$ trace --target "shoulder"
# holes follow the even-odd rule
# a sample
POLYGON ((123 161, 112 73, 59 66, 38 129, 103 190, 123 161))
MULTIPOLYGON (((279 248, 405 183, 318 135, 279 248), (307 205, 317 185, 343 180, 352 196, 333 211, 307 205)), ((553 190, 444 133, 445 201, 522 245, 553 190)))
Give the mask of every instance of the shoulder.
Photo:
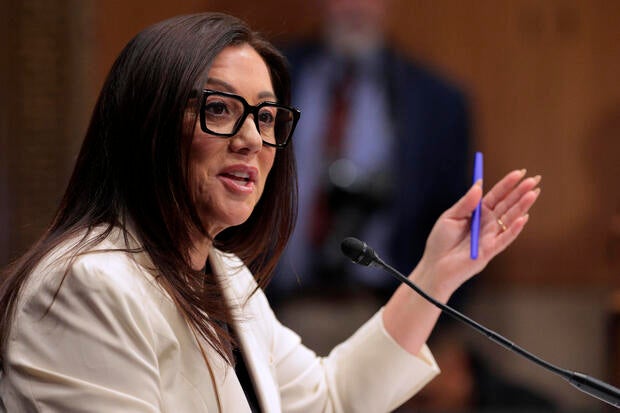
POLYGON ((135 249, 135 245, 126 245, 116 228, 102 240, 97 241, 97 237, 103 232, 96 228, 89 234, 78 234, 55 247, 35 268, 29 276, 23 296, 24 303, 50 304, 57 299, 88 301, 92 299, 116 301, 128 299, 138 301, 147 294, 152 294, 151 286, 156 286, 154 271, 144 265, 149 261, 143 252, 135 249))
POLYGON ((464 88, 448 75, 435 68, 430 65, 405 55, 398 50, 386 48, 383 52, 384 60, 387 64, 387 70, 391 79, 395 82, 406 88, 410 88, 414 89, 418 92, 436 98, 440 98, 462 102, 466 100, 464 88))

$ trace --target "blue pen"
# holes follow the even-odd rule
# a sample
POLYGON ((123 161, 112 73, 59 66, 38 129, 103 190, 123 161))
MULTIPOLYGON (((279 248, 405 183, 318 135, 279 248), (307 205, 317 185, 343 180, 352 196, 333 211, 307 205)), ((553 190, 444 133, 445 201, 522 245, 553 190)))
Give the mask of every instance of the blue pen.
MULTIPOLYGON (((472 214, 471 227, 471 236, 470 253, 471 259, 477 259, 479 246, 480 227, 481 211, 481 200, 472 214)), ((481 152, 476 152, 474 161, 473 180, 474 185, 479 180, 483 178, 483 156, 481 152)))

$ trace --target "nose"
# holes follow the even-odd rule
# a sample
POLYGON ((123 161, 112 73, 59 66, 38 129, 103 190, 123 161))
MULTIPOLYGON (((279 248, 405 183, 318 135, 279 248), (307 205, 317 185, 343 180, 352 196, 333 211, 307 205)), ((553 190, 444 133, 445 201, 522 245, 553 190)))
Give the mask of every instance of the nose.
POLYGON ((263 141, 253 117, 253 114, 248 114, 237 134, 231 137, 230 148, 235 152, 247 152, 252 153, 260 151, 263 146, 263 141))

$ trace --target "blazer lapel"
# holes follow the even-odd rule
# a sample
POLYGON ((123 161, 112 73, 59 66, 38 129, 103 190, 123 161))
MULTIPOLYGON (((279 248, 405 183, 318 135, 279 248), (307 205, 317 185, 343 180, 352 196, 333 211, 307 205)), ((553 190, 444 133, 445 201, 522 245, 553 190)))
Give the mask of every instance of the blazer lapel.
POLYGON ((260 350, 260 345, 250 324, 252 319, 251 306, 248 302, 247 298, 254 288, 253 283, 248 283, 245 275, 241 272, 248 272, 247 268, 232 268, 226 265, 221 256, 222 253, 213 249, 209 255, 210 263, 215 274, 220 278, 224 297, 233 309, 233 325, 248 372, 252 380, 262 413, 276 413, 281 411, 279 391, 270 370, 269 361, 260 350))

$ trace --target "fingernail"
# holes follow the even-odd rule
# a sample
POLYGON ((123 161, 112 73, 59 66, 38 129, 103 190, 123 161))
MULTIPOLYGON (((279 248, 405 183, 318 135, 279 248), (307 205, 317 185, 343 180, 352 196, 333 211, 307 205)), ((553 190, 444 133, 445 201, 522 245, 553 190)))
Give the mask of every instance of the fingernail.
POLYGON ((541 190, 542 189, 538 187, 533 190, 536 195, 538 196, 540 194, 541 190))
POLYGON ((527 174, 527 169, 524 168, 520 170, 520 172, 521 176, 525 176, 526 172, 527 174))

